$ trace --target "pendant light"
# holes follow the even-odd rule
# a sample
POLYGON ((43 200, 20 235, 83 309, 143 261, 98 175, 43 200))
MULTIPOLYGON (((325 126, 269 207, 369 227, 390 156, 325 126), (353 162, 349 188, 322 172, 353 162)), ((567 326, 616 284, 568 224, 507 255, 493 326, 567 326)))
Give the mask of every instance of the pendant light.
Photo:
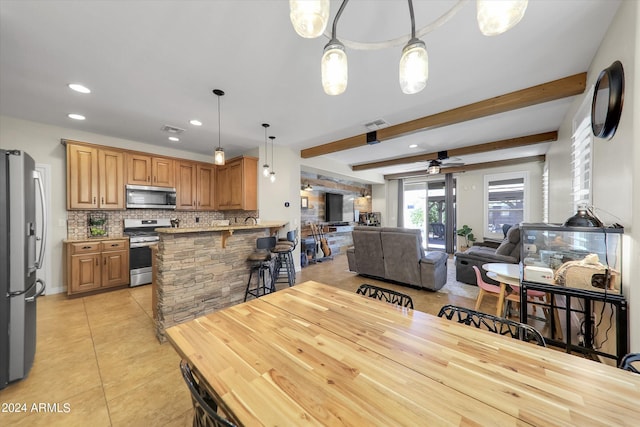
POLYGON ((225 158, 224 151, 221 146, 221 124, 220 126, 221 121, 220 116, 221 116, 220 107, 220 98, 225 95, 224 91, 218 89, 214 89, 213 92, 218 98, 218 148, 216 148, 214 156, 214 165, 225 165, 225 158))
POLYGON ((265 138, 264 136, 265 148, 265 162, 263 165, 263 177, 268 178, 270 174, 269 171, 268 157, 267 136, 267 128, 271 126, 270 125, 266 123, 261 124, 264 128, 265 138))
POLYGON ((290 0, 290 19, 294 28, 298 35, 305 38, 314 38, 318 37, 324 32, 328 22, 330 5, 328 0, 290 0))
POLYGON ((325 93, 329 95, 340 95, 346 90, 348 79, 348 70, 347 57, 344 46, 336 37, 337 23, 348 1, 344 0, 339 9, 333 22, 331 39, 327 45, 325 45, 321 65, 322 83, 325 93))
POLYGON ((428 56, 425 43, 415 37, 415 20, 412 0, 408 0, 411 24, 411 38, 407 44, 403 49, 399 65, 399 81, 402 92, 406 94, 414 94, 423 90, 426 85, 428 77, 428 56))
POLYGON ((427 174, 431 175, 438 174, 440 173, 441 169, 441 163, 437 160, 432 160, 429 164, 428 168, 427 169, 427 174))
POLYGON ((275 162, 274 161, 274 144, 275 136, 269 136, 269 139, 271 139, 272 151, 272 166, 270 174, 270 182, 273 183, 275 182, 276 178, 274 167, 275 162))
POLYGON ((481 0, 477 0, 477 19, 479 27, 482 33, 487 36, 499 35, 507 31, 520 22, 524 15, 528 4, 528 0, 509 0, 503 1, 481 0))

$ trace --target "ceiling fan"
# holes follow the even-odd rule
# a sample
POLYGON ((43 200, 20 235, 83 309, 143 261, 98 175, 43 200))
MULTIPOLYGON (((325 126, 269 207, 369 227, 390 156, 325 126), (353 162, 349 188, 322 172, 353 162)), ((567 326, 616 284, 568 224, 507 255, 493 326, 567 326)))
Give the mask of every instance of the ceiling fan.
POLYGON ((464 162, 459 161, 462 159, 456 157, 452 158, 449 157, 447 151, 438 152, 438 159, 431 160, 428 165, 427 170, 427 175, 433 175, 441 173, 441 167, 446 166, 454 167, 459 166, 463 166, 464 162), (449 159, 451 161, 445 161, 449 159))

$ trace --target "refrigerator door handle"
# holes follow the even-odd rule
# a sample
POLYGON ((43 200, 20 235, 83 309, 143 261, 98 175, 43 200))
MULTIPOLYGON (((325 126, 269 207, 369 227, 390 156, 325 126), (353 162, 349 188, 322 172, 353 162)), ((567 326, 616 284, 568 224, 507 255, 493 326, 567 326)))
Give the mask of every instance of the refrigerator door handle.
MULTIPOLYGON (((38 187, 40 195, 42 212, 42 232, 40 248, 38 260, 35 264, 36 269, 42 268, 45 248, 46 243, 47 229, 47 217, 45 201, 45 195, 43 181, 41 173, 38 171, 33 171, 33 177, 38 183, 38 187)), ((44 288, 44 283, 42 282, 44 288)))
POLYGON ((45 290, 46 286, 45 282, 40 279, 36 279, 36 283, 41 283, 42 287, 36 294, 30 297, 26 297, 25 300, 26 303, 30 303, 35 301, 35 299, 41 295, 42 295, 45 290))

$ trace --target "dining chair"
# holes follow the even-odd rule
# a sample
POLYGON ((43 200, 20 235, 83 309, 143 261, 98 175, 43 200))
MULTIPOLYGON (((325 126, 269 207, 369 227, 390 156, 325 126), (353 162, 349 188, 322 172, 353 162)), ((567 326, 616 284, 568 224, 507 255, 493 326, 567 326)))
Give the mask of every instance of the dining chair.
POLYGON ((438 317, 443 317, 449 320, 455 320, 459 323, 461 323, 502 335, 508 335, 514 338, 529 342, 534 342, 540 346, 547 347, 544 338, 539 331, 529 325, 470 309, 463 307, 449 305, 445 305, 439 310, 438 317))
POLYGON ((504 296, 501 292, 501 288, 500 285, 496 285, 490 284, 484 281, 482 277, 481 273, 477 266, 473 265, 472 268, 474 269, 476 276, 476 281, 479 288, 478 296, 476 300, 475 309, 477 311, 479 310, 483 299, 485 295, 489 294, 495 296, 497 299, 496 316, 500 316, 503 315, 502 310, 504 303, 504 296))
POLYGON ((363 284, 357 289, 356 293, 372 298, 375 298, 393 304, 412 309, 414 308, 412 298, 408 295, 392 290, 368 284, 363 284))
POLYGON ((640 361, 640 353, 630 353, 625 355, 622 360, 619 366, 622 369, 638 374, 640 374, 639 369, 632 364, 640 361))
POLYGON ((193 373, 186 360, 180 361, 180 367, 184 379, 189 389, 191 396, 194 410, 193 427, 236 427, 235 425, 217 413, 217 404, 203 386, 201 380, 193 373))

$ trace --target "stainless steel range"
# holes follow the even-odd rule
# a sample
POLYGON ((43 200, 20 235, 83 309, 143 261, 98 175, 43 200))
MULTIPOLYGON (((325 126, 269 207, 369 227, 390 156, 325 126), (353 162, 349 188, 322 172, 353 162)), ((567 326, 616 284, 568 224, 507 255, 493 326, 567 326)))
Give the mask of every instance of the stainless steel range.
POLYGON ((132 287, 150 283, 152 282, 152 255, 151 246, 157 244, 159 237, 155 229, 171 226, 170 219, 124 219, 124 234, 129 236, 130 246, 130 286, 132 287))

